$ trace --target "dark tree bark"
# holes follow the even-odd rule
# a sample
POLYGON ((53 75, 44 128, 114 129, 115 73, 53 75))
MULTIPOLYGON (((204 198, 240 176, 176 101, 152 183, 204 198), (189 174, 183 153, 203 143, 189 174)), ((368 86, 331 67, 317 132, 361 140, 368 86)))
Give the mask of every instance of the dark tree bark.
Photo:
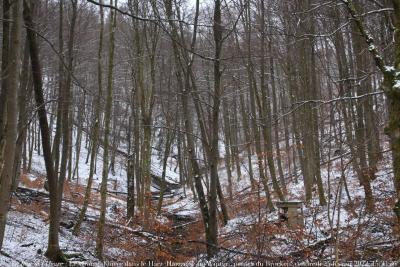
MULTIPOLYGON (((98 91, 95 102, 95 112, 93 124, 92 137, 92 141, 90 149, 90 160, 89 175, 85 192, 84 202, 76 223, 73 230, 73 235, 79 235, 80 231, 80 228, 86 213, 90 198, 93 179, 95 168, 99 138, 100 118, 100 109, 101 101, 103 93, 102 84, 102 73, 103 55, 104 15, 103 7, 100 5, 100 20, 99 41, 99 45, 97 55, 97 85, 98 91)), ((100 4, 102 5, 102 0, 100 0, 100 4)))
POLYGON ((13 2, 12 9, 12 22, 10 36, 10 46, 8 50, 7 67, 6 86, 6 107, 4 145, 4 166, 0 170, 0 178, 1 183, 0 190, 0 249, 2 248, 5 231, 7 216, 10 200, 10 193, 13 176, 13 172, 16 142, 17 133, 18 97, 19 68, 21 36, 21 14, 22 4, 21 0, 17 0, 13 2))
POLYGON ((17 131, 18 135, 16 143, 15 152, 13 172, 12 191, 14 192, 18 185, 21 173, 21 164, 23 156, 24 144, 26 142, 27 128, 26 124, 27 122, 27 116, 26 112, 27 100, 30 97, 32 89, 31 76, 29 70, 29 49, 27 40, 25 41, 24 54, 22 63, 21 80, 18 96, 18 106, 19 110, 18 119, 18 129, 17 131))
MULTIPOLYGON (((60 173, 58 179, 58 189, 59 205, 61 208, 62 197, 63 193, 64 183, 67 173, 67 163, 70 153, 71 136, 71 132, 72 124, 70 127, 70 112, 71 90, 71 86, 73 66, 73 55, 75 27, 77 15, 77 0, 71 0, 72 9, 71 20, 67 49, 68 72, 66 78, 63 88, 62 95, 63 93, 63 100, 61 104, 62 108, 61 107, 62 113, 61 112, 62 120, 62 152, 60 166, 60 173)), ((69 162, 70 166, 71 166, 71 160, 69 162)))
POLYGON ((24 0, 24 19, 26 27, 28 43, 29 43, 32 73, 36 103, 39 121, 43 150, 48 183, 49 183, 50 205, 49 228, 48 247, 45 255, 51 260, 57 262, 65 262, 66 260, 59 246, 59 235, 58 233, 60 222, 58 200, 58 184, 51 153, 51 137, 46 114, 46 110, 43 92, 42 75, 39 57, 39 52, 36 39, 35 26, 32 19, 32 12, 30 4, 28 0, 24 0))
MULTIPOLYGON (((116 11, 111 11, 110 15, 109 28, 109 57, 107 79, 106 104, 105 108, 104 117, 104 124, 103 153, 103 161, 102 176, 100 192, 101 197, 100 210, 100 215, 98 223, 98 227, 96 241, 96 254, 99 259, 103 259, 104 240, 105 220, 106 211, 107 189, 107 185, 109 169, 109 145, 110 125, 112 108, 113 90, 113 73, 114 51, 115 45, 116 15, 116 11)), ((110 0, 110 5, 113 5, 113 0, 110 0)), ((117 0, 115 0, 115 6, 117 6, 117 0)))
MULTIPOLYGON (((193 130, 192 117, 189 106, 190 80, 189 71, 190 73, 193 62, 193 59, 181 54, 179 50, 178 45, 174 40, 179 40, 177 28, 173 21, 169 19, 169 24, 172 30, 172 44, 174 51, 175 64, 181 68, 185 75, 185 85, 183 82, 183 78, 180 71, 177 72, 177 79, 178 85, 181 95, 182 104, 184 119, 185 134, 187 142, 187 151, 189 155, 189 161, 193 176, 194 184, 199 202, 199 207, 201 212, 204 225, 207 251, 207 255, 210 257, 215 254, 216 249, 216 236, 215 230, 210 229, 210 208, 207 204, 207 200, 204 191, 202 183, 202 174, 197 159, 194 137, 193 136, 193 130)), ((193 51, 196 42, 197 32, 197 25, 199 14, 199 0, 196 0, 196 9, 192 39, 190 47, 193 51)), ((172 0, 165 0, 167 17, 172 19, 172 0)), ((216 217, 216 211, 214 215, 216 217)))
POLYGON ((1 172, 2 154, 4 146, 4 133, 3 133, 5 121, 6 111, 7 86, 7 79, 6 79, 8 71, 7 72, 8 62, 8 52, 10 44, 9 45, 10 39, 10 6, 11 8, 10 0, 3 0, 3 7, 2 36, 2 43, 1 78, 0 103, 0 170, 1 172))

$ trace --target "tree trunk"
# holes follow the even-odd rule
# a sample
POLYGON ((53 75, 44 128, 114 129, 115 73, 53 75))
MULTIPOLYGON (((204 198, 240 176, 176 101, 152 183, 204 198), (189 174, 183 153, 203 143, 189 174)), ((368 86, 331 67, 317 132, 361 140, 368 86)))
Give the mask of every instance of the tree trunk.
POLYGON ((167 163, 168 159, 173 141, 174 137, 174 134, 170 132, 172 131, 168 129, 167 130, 167 134, 165 143, 165 147, 164 154, 162 162, 162 170, 161 183, 160 194, 158 203, 157 208, 157 215, 161 215, 161 212, 162 206, 165 190, 165 182, 167 163))
POLYGON ((280 183, 284 193, 286 194, 287 191, 286 186, 286 182, 284 176, 282 165, 281 155, 281 151, 279 141, 280 140, 279 135, 279 125, 277 119, 278 114, 277 99, 276 89, 275 82, 275 73, 274 62, 272 54, 271 42, 269 43, 270 49, 270 68, 272 96, 273 112, 274 116, 271 115, 271 121, 273 117, 274 119, 275 117, 275 123, 271 123, 271 127, 273 127, 274 131, 275 139, 276 157, 277 161, 279 177, 280 183))
MULTIPOLYGON (((270 99, 270 95, 266 84, 265 71, 266 71, 265 64, 265 35, 266 37, 265 28, 265 9, 264 2, 263 0, 260 2, 261 6, 261 23, 260 27, 261 43, 260 72, 260 84, 261 98, 260 105, 258 105, 259 109, 260 117, 262 125, 262 131, 264 142, 264 154, 266 157, 269 170, 271 177, 273 187, 275 192, 280 200, 284 200, 283 194, 280 187, 276 177, 275 163, 274 162, 272 140, 272 136, 271 129, 272 131, 271 114, 271 102, 267 99, 270 99)), ((258 91, 255 91, 256 96, 258 91)))
POLYGON ((76 183, 79 184, 79 168, 80 156, 82 141, 82 137, 83 129, 82 131, 83 125, 83 116, 85 113, 86 98, 86 94, 87 93, 83 92, 83 96, 80 105, 79 103, 78 112, 77 127, 76 131, 77 131, 76 137, 75 152, 75 161, 74 168, 72 176, 69 176, 70 181, 71 179, 74 180, 76 175, 76 183))
POLYGON ((252 117, 251 124, 252 129, 254 137, 253 136, 257 158, 259 170, 259 179, 263 184, 267 199, 267 206, 270 211, 274 209, 266 175, 264 170, 263 157, 264 153, 261 149, 260 136, 259 130, 257 122, 256 103, 256 99, 257 85, 255 80, 253 66, 251 58, 251 42, 250 9, 250 5, 246 9, 246 21, 247 55, 247 68, 248 78, 250 90, 250 112, 252 117))
MULTIPOLYGON (((100 212, 96 242, 96 254, 99 259, 103 259, 104 233, 105 222, 107 193, 107 185, 109 166, 108 162, 109 158, 109 142, 110 126, 112 102, 113 80, 113 73, 114 51, 114 36, 116 28, 116 11, 110 10, 109 35, 109 62, 108 69, 107 86, 106 103, 104 117, 104 122, 103 155, 103 161, 102 176, 100 192, 101 195, 100 212)), ((113 0, 110 0, 110 5, 113 6, 113 0)), ((115 6, 117 6, 117 0, 115 0, 115 6)))
MULTIPOLYGON (((96 97, 95 106, 95 112, 93 125, 92 136, 92 144, 90 148, 91 150, 90 156, 90 160, 89 175, 85 192, 84 200, 83 205, 81 209, 76 223, 73 229, 73 234, 78 236, 80 232, 81 225, 84 219, 90 199, 92 185, 96 159, 97 155, 97 150, 99 137, 100 119, 100 108, 102 96, 102 66, 103 42, 104 14, 103 7, 100 5, 100 26, 98 54, 97 65, 97 78, 98 93, 96 97)), ((102 0, 100 0, 100 4, 102 3, 102 0)))
MULTIPOLYGON (((70 130, 70 119, 69 114, 70 112, 71 86, 73 63, 73 56, 74 34, 77 15, 77 0, 71 0, 72 7, 71 22, 69 33, 67 58, 68 62, 68 73, 64 84, 62 93, 63 93, 62 111, 62 151, 60 167, 60 173, 58 179, 58 193, 59 209, 61 209, 62 197, 63 196, 64 182, 66 177, 67 163, 70 153, 70 143, 71 139, 70 130)), ((72 123, 71 126, 72 129, 72 123)))
MULTIPOLYGON (((127 217, 131 219, 134 215, 135 211, 135 172, 136 166, 135 168, 136 149, 137 148, 133 147, 134 142, 131 133, 134 131, 132 125, 132 120, 133 122, 132 116, 129 116, 128 121, 127 137, 128 147, 127 172, 127 217)), ((131 109, 134 109, 136 107, 131 107, 131 109)), ((133 113, 136 112, 132 110, 131 112, 133 113)), ((137 127, 136 124, 135 127, 137 127)))
POLYGON ((227 173, 228 183, 228 193, 231 200, 232 200, 233 196, 232 187, 232 183, 231 160, 232 156, 231 151, 231 142, 230 121, 228 111, 228 105, 226 100, 223 100, 222 106, 223 110, 223 118, 224 126, 223 124, 224 133, 224 137, 225 145, 224 143, 225 151, 225 165, 227 173))
MULTIPOLYGON (((53 142, 52 151, 53 158, 55 165, 55 170, 58 180, 59 172, 60 150, 61 139, 62 137, 62 125, 63 113, 62 111, 65 99, 64 86, 65 81, 64 78, 64 63, 63 65, 64 57, 64 49, 63 26, 63 10, 64 2, 59 0, 59 35, 58 37, 60 58, 59 62, 58 79, 58 96, 57 109, 56 124, 56 128, 53 142)), ((49 128, 52 130, 52 127, 49 128)))
MULTIPOLYGON (((389 123, 386 132, 390 137, 393 161, 394 179, 398 200, 397 200, 395 212, 399 222, 400 222, 400 90, 399 86, 400 82, 400 77, 396 76, 391 79, 385 78, 390 86, 388 90, 387 95, 389 103, 389 123)), ((395 67, 396 73, 400 73, 400 33, 398 29, 400 29, 400 0, 392 0, 395 11, 394 10, 395 18, 395 23, 397 31, 395 33, 395 67)))
POLYGON ((7 87, 6 96, 6 107, 4 145, 4 155, 8 155, 4 159, 4 167, 0 169, 1 184, 0 191, 0 249, 2 248, 5 231, 7 216, 10 200, 10 193, 13 176, 13 172, 17 132, 18 98, 19 63, 20 57, 21 31, 21 12, 22 4, 21 0, 14 0, 12 8, 12 18, 13 22, 11 26, 10 39, 10 46, 8 52, 7 66, 6 67, 8 71, 5 83, 7 87))
POLYGON ((35 28, 32 19, 32 12, 28 2, 24 0, 24 19, 26 27, 28 43, 29 43, 32 73, 37 110, 39 119, 40 131, 42 140, 43 152, 45 163, 47 178, 49 184, 50 204, 49 229, 48 246, 45 255, 51 260, 57 262, 65 262, 66 260, 59 246, 59 237, 58 232, 60 223, 58 201, 57 179, 54 168, 50 142, 51 142, 51 137, 47 119, 44 97, 43 96, 43 89, 41 68, 39 58, 39 52, 36 40, 35 28))
MULTIPOLYGON (((215 238, 209 228, 210 227, 209 223, 210 213, 202 183, 202 178, 199 165, 197 159, 193 134, 192 116, 188 104, 188 96, 190 89, 189 78, 188 73, 193 63, 193 57, 187 62, 182 62, 181 56, 178 48, 178 44, 173 40, 177 40, 178 36, 177 28, 173 21, 169 20, 168 22, 172 30, 172 44, 174 52, 175 65, 181 67, 183 72, 186 71, 185 87, 183 84, 183 79, 180 71, 177 72, 177 79, 181 97, 184 120, 185 134, 187 142, 187 149, 189 156, 189 161, 193 174, 194 184, 199 202, 199 206, 202 216, 203 222, 205 229, 205 234, 207 251, 207 255, 211 256, 215 248, 215 238), (183 67, 184 63, 186 67, 183 67)), ((196 0, 196 9, 192 39, 191 45, 191 49, 194 49, 197 33, 197 25, 199 14, 199 0, 196 0)), ((167 18, 172 18, 172 0, 165 0, 167 18)), ((187 57, 185 57, 186 61, 187 57)))
POLYGON ((3 159, 4 147, 5 143, 4 136, 4 128, 6 117, 6 106, 7 92, 8 60, 10 41, 10 11, 11 7, 10 0, 3 0, 3 4, 2 39, 2 47, 1 80, 0 103, 0 174, 1 172, 3 159))
POLYGON ((247 154, 247 159, 249 168, 248 173, 249 171, 249 177, 251 185, 253 192, 256 188, 256 182, 254 178, 253 169, 251 143, 252 145, 251 136, 248 130, 249 129, 249 125, 246 111, 243 96, 244 95, 240 94, 240 101, 241 111, 242 115, 243 127, 245 138, 247 154))
POLYGON ((18 137, 16 142, 14 162, 13 172, 12 191, 14 192, 18 186, 20 178, 21 172, 21 164, 23 151, 27 133, 26 124, 27 121, 26 114, 27 99, 29 99, 31 92, 31 76, 29 70, 29 49, 27 39, 25 43, 23 60, 22 65, 21 77, 21 81, 19 89, 18 102, 19 111, 18 120, 18 137))

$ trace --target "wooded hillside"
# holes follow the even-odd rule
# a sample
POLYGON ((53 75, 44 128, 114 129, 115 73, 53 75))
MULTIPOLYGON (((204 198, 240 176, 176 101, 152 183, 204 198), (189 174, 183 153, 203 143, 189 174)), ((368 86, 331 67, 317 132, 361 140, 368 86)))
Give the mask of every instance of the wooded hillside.
POLYGON ((288 264, 344 264, 356 261, 377 262, 383 266, 398 266, 400 250, 400 0, 215 0, 211 1, 187 0, 1 0, 0 169, 0 266, 30 266, 44 263, 97 264, 119 263, 212 266, 216 264, 288 264))

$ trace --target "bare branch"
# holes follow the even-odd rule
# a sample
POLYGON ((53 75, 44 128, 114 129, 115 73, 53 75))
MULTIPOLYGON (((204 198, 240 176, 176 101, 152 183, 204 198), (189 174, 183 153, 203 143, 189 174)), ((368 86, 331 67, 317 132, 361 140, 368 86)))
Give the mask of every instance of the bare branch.
POLYGON ((354 20, 361 34, 364 38, 368 46, 368 49, 372 55, 378 68, 380 69, 382 73, 387 74, 388 74, 388 70, 385 67, 384 61, 383 61, 382 57, 378 51, 371 34, 368 33, 363 24, 360 18, 360 15, 358 15, 355 7, 352 1, 350 0, 341 0, 347 7, 348 10, 350 14, 354 20))
MULTIPOLYGON (((172 21, 181 23, 187 25, 194 26, 194 24, 183 20, 174 19, 158 18, 147 18, 139 16, 136 15, 118 8, 112 5, 106 4, 102 4, 93 0, 87 0, 87 2, 100 6, 112 9, 118 12, 123 15, 125 15, 137 20, 147 22, 158 24, 159 24, 160 21, 172 21)), ((209 28, 213 27, 212 25, 202 24, 198 24, 195 26, 209 27, 209 28)))

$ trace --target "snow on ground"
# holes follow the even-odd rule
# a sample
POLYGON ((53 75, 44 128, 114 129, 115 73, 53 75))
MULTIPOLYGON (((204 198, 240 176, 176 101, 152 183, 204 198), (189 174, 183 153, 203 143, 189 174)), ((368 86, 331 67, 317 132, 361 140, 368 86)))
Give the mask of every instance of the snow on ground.
MULTIPOLYGON (((393 217, 393 213, 386 202, 395 195, 391 170, 390 158, 385 157, 381 164, 377 173, 377 178, 371 182, 373 189, 377 212, 372 215, 366 215, 365 210, 364 192, 356 175, 351 168, 345 168, 344 175, 353 206, 351 205, 345 190, 343 182, 339 182, 342 175, 340 160, 335 160, 330 163, 329 172, 327 164, 321 167, 321 173, 328 205, 323 207, 319 205, 317 190, 313 191, 313 199, 309 205, 303 204, 303 211, 305 228, 300 231, 291 229, 279 223, 278 210, 269 213, 265 212, 265 204, 260 205, 261 210, 257 215, 257 209, 247 212, 242 208, 225 226, 220 229, 220 236, 243 239, 245 243, 250 241, 243 237, 243 233, 249 234, 257 228, 253 228, 258 224, 269 223, 268 235, 270 255, 280 256, 289 255, 305 247, 315 245, 335 237, 335 233, 338 233, 338 238, 344 242, 356 240, 356 249, 360 251, 374 244, 391 244, 392 228, 388 218, 393 217), (342 189, 338 188, 342 183, 342 189)), ((252 197, 244 192, 251 193, 249 178, 236 181, 237 176, 235 168, 232 168, 232 177, 234 193, 239 193, 237 201, 251 203, 252 197)), ((288 182, 288 200, 304 200, 304 189, 303 178, 299 174, 297 184, 291 176, 288 182)), ((220 168, 219 172, 221 183, 224 189, 228 188, 228 180, 225 168, 220 168)), ((253 156, 252 160, 255 177, 258 177, 257 157, 253 156)), ((244 251, 251 253, 255 253, 253 246, 244 251)), ((241 164, 247 169, 247 160, 241 164)), ((352 159, 345 158, 346 163, 352 159)), ((274 201, 279 200, 273 195, 274 201)), ((262 236, 262 231, 256 235, 262 236)), ((272 190, 272 185, 270 181, 270 190, 272 190)), ((228 195, 227 189, 224 195, 228 195)), ((259 197, 263 199, 263 193, 259 197)))
MULTIPOLYGON (((345 189, 339 190, 340 180, 342 173, 340 169, 340 160, 332 161, 329 167, 329 174, 327 165, 322 166, 321 173, 326 194, 329 205, 324 207, 318 206, 318 197, 315 190, 312 203, 303 206, 303 210, 305 226, 300 232, 279 224, 278 211, 266 213, 265 202, 260 203, 260 212, 242 205, 255 199, 256 195, 251 193, 251 185, 248 176, 249 168, 247 158, 242 154, 241 171, 242 175, 239 180, 236 168, 232 168, 233 193, 237 199, 230 203, 231 218, 226 226, 219 228, 219 234, 221 238, 236 238, 244 244, 251 242, 245 235, 255 231, 254 225, 265 222, 269 224, 268 242, 271 255, 281 256, 296 252, 301 248, 332 238, 336 231, 342 240, 352 239, 352 231, 361 227, 365 234, 358 238, 359 242, 358 247, 381 242, 389 242, 391 230, 387 224, 382 224, 391 211, 384 207, 385 197, 394 195, 389 159, 385 159, 379 168, 376 179, 372 182, 373 190, 379 212, 373 216, 365 216, 364 192, 351 168, 347 168, 344 172, 349 192, 355 207, 351 209, 345 189), (241 210, 235 210, 238 205, 241 210)), ((47 262, 43 254, 47 245, 47 235, 48 227, 47 222, 37 214, 28 214, 13 210, 9 212, 4 249, 4 255, 0 255, 0 266, 33 266, 47 262)), ((164 212, 185 218, 200 218, 198 203, 194 199, 191 190, 187 187, 185 195, 182 188, 175 190, 175 196, 165 198, 163 208, 164 212)), ((83 258, 92 262, 97 262, 94 256, 94 237, 88 240, 76 238, 66 228, 61 228, 61 248, 68 253, 82 254, 82 258, 75 258, 77 263, 83 258)), ((109 191, 114 191, 126 193, 126 182, 125 159, 117 153, 115 174, 109 173, 109 191)), ((116 196, 109 196, 108 200, 107 221, 112 223, 121 219, 120 214, 116 211, 125 209, 125 200, 116 196)), ((304 200, 304 184, 300 174, 297 184, 291 176, 287 184, 289 200, 304 200)), ((78 165, 79 173, 78 183, 85 186, 89 175, 89 164, 86 164, 87 150, 82 142, 80 158, 78 165)), ((32 169, 35 175, 29 174, 28 179, 35 180, 38 176, 45 176, 44 158, 34 150, 32 169)), ((180 178, 176 166, 176 159, 169 159, 166 174, 166 181, 172 184, 178 184, 180 178)), ((113 258, 133 256, 132 253, 116 247, 109 247, 105 253, 113 258)), ((219 174, 222 187, 227 197, 228 180, 224 161, 220 161, 219 174)), ((99 150, 93 188, 99 188, 102 165, 102 149, 99 150)), ((158 176, 162 174, 161 158, 154 153, 152 157, 152 173, 158 176)), ((73 213, 78 213, 80 206, 64 200, 63 207, 73 213)), ((258 176, 257 158, 253 155, 252 160, 253 172, 256 180, 258 176)), ((97 218, 99 213, 98 209, 90 206, 86 215, 97 218)), ((167 216, 158 216, 155 220, 160 223, 168 223, 167 216)), ((254 252, 255 247, 246 247, 242 249, 250 254, 254 252)), ((262 187, 258 200, 266 198, 262 187)), ((158 192, 157 186, 152 186, 152 192, 158 192)), ((224 149, 221 145, 222 154, 224 149)))
MULTIPOLYGON (((44 255, 47 247, 48 227, 48 222, 36 212, 28 213, 11 210, 8 217, 4 244, 0 260, 0 266, 54 266, 49 263, 44 255)), ((107 197, 107 206, 106 221, 111 224, 119 221, 126 206, 124 194, 127 190, 127 181, 125 168, 126 160, 121 154, 116 153, 115 174, 109 172, 108 187, 109 192, 120 192, 119 197, 112 194, 107 197)), ((72 235, 71 229, 60 228, 60 241, 61 249, 67 254, 76 254, 78 258, 71 258, 71 263, 82 264, 86 261, 92 264, 101 264, 94 256, 95 238, 79 238, 72 235)), ((167 211, 183 216, 196 215, 198 208, 192 197, 180 201, 182 190, 178 189, 177 196, 172 199, 166 198, 165 203, 172 200, 176 203, 165 207, 167 211)), ((78 165, 78 178, 71 181, 72 189, 76 182, 85 187, 89 176, 89 165, 86 161, 88 151, 82 141, 78 165)), ((31 173, 27 174, 26 178, 32 182, 38 179, 43 181, 46 173, 43 155, 33 150, 31 173)), ((97 190, 100 188, 103 150, 100 146, 98 154, 92 188, 97 190)), ((114 259, 121 257, 135 257, 132 253, 116 247, 110 247, 105 250, 107 257, 114 259)), ((166 173, 166 181, 173 184, 179 184, 179 174, 175 173, 169 161, 166 173)), ((63 200, 63 211, 67 211, 71 214, 78 214, 81 204, 63 200)), ((152 160, 152 174, 161 176, 162 170, 161 161, 153 155, 152 160)), ((99 214, 99 209, 90 205, 86 213, 87 217, 95 221, 99 214)), ((156 220, 160 223, 167 223, 168 219, 164 216, 159 216, 156 220)), ((42 187, 33 189, 46 194, 46 190, 42 187)), ((151 186, 152 193, 160 190, 155 186, 151 186)), ((76 161, 74 152, 72 160, 74 170, 76 161)), ((92 231, 83 224, 82 231, 92 231)), ((71 192, 75 194, 83 196, 80 192, 71 192)), ((27 187, 21 184, 21 187, 27 187)))
MULTIPOLYGON (((0 266, 52 266, 44 255, 47 247, 48 223, 36 214, 22 213, 18 211, 9 211, 5 237, 5 241, 3 245, 3 252, 9 256, 0 255, 0 266)), ((75 256, 70 259, 72 263, 83 264, 88 261, 95 264, 101 263, 94 256, 94 249, 95 245, 93 240, 85 240, 75 237, 68 231, 61 227, 60 234, 60 248, 68 255, 75 256)))
MULTIPOLYGON (((108 187, 110 191, 115 191, 125 193, 127 192, 127 184, 126 159, 118 152, 116 153, 115 168, 115 173, 109 171, 108 178, 108 187)), ((81 142, 80 154, 77 169, 77 176, 73 176, 79 184, 86 185, 90 170, 90 164, 85 162, 88 155, 88 151, 84 142, 81 142)), ((93 183, 92 188, 100 188, 101 179, 103 164, 103 148, 100 146, 97 156, 95 167, 95 172, 93 176, 93 183)), ((40 175, 46 175, 43 153, 39 155, 37 150, 34 149, 32 159, 32 171, 40 175)), ((170 160, 167 165, 165 180, 169 183, 174 184, 179 184, 179 174, 173 170, 170 160)), ((151 167, 151 173, 156 176, 161 177, 162 173, 162 164, 160 159, 153 153, 151 160, 152 160, 151 167)), ((76 154, 73 152, 72 162, 73 160, 73 171, 76 167, 75 165, 76 159, 76 154)), ((151 187, 152 192, 157 192, 160 190, 156 187, 151 187)), ((74 136, 72 144, 76 143, 74 134, 74 136)), ((176 162, 171 162, 175 165, 176 165, 176 162)))
MULTIPOLYGON (((167 166, 166 171, 165 178, 166 182, 174 184, 179 184, 179 173, 173 171, 169 168, 167 166)), ((152 157, 151 170, 152 174, 157 176, 160 177, 162 176, 162 163, 159 161, 158 161, 156 157, 152 157)))
MULTIPOLYGON (((123 192, 127 192, 127 184, 125 163, 121 157, 117 156, 116 159, 115 173, 109 172, 108 183, 109 190, 123 192)), ((81 150, 78 165, 78 183, 83 185, 87 185, 87 180, 89 176, 90 164, 86 164, 86 160, 88 152, 84 145, 83 141, 81 145, 81 150)), ((92 187, 98 189, 100 188, 101 178, 103 163, 103 150, 100 146, 97 156, 97 159, 95 171, 93 178, 93 183, 92 187)), ((32 171, 41 175, 45 176, 45 165, 44 161, 43 154, 39 155, 37 150, 34 149, 32 159, 32 171)), ((76 156, 73 152, 73 169, 75 169, 76 156)), ((77 178, 75 175, 75 179, 77 178)))
MULTIPOLYGON (((184 217, 194 217, 199 214, 199 211, 198 202, 194 202, 193 195, 190 191, 187 196, 187 197, 183 198, 181 197, 172 199, 165 207, 165 210, 174 215, 184 217)), ((177 192, 179 196, 183 195, 182 189, 181 189, 177 192)))

